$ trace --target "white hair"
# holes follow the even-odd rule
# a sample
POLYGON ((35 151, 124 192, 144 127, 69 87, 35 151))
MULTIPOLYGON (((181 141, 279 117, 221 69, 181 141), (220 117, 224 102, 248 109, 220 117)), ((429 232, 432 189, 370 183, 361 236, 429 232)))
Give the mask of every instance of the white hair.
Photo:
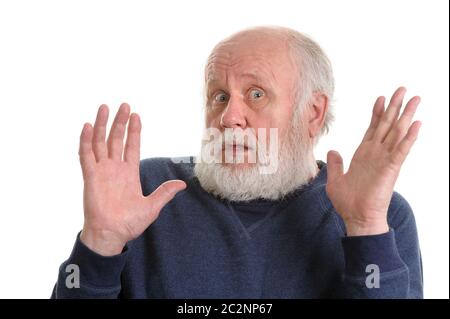
POLYGON ((296 62, 300 73, 299 77, 300 81, 297 83, 296 106, 297 115, 301 113, 297 111, 307 105, 310 101, 314 92, 319 92, 325 95, 328 100, 328 109, 325 117, 324 124, 319 135, 314 140, 315 144, 321 136, 327 134, 334 119, 334 108, 332 103, 334 91, 334 78, 331 63, 326 54, 318 44, 308 36, 292 29, 278 27, 286 32, 288 39, 288 44, 291 48, 294 59, 296 62))
MULTIPOLYGON (((290 126, 292 126, 284 140, 280 141, 280 147, 277 154, 272 154, 268 157, 272 159, 276 157, 278 164, 276 171, 270 174, 261 174, 259 168, 262 163, 251 164, 251 166, 243 169, 239 168, 234 169, 233 165, 224 165, 221 163, 210 163, 202 161, 202 154, 205 149, 214 149, 214 147, 207 147, 218 143, 218 140, 209 141, 204 143, 198 160, 194 167, 194 172, 200 183, 202 188, 220 198, 232 201, 247 201, 256 199, 279 200, 284 198, 295 190, 301 188, 308 183, 317 174, 318 168, 314 158, 312 142, 307 137, 307 132, 302 125, 294 125, 293 121, 290 126)), ((219 142, 219 148, 222 142, 219 142)))

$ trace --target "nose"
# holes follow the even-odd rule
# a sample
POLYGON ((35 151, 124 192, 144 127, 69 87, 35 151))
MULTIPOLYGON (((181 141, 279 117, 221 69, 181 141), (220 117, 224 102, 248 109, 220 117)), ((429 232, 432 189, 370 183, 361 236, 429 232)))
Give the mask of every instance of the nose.
POLYGON ((245 112, 245 104, 236 97, 230 97, 227 106, 224 110, 221 116, 220 125, 223 128, 237 128, 246 129, 247 123, 245 112))

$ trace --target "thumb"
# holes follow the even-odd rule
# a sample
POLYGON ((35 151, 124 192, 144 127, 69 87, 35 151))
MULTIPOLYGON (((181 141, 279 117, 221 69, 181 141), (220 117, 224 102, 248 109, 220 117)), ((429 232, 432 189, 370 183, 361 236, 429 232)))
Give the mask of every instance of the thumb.
POLYGON ((158 213, 178 192, 186 188, 186 183, 181 180, 171 180, 163 183, 153 192, 147 197, 151 205, 153 212, 158 213))
POLYGON ((340 154, 336 151, 332 150, 327 153, 327 169, 328 181, 332 181, 339 177, 343 175, 343 160, 340 154))

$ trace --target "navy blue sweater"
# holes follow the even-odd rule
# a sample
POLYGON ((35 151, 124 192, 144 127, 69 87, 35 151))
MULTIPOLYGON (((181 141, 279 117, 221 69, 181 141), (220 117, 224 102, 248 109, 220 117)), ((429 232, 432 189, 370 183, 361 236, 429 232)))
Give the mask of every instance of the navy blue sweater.
POLYGON ((389 232, 381 235, 352 237, 345 236, 345 225, 328 198, 325 189, 327 174, 326 163, 318 161, 320 172, 307 186, 294 192, 284 200, 274 201, 257 200, 248 202, 230 202, 221 200, 203 190, 193 172, 192 158, 184 158, 184 163, 175 164, 170 158, 154 158, 141 161, 140 171, 143 194, 148 195, 166 180, 181 179, 187 183, 187 189, 179 193, 164 207, 156 221, 139 237, 129 243, 120 255, 103 257, 90 250, 77 238, 70 258, 61 265, 57 282, 51 298, 422 298, 422 267, 415 221, 409 203, 399 194, 394 191, 388 211, 389 232), (65 267, 70 264, 79 266, 80 282, 79 288, 66 285, 66 278, 73 273, 65 267), (375 278, 379 269, 379 281, 375 278))

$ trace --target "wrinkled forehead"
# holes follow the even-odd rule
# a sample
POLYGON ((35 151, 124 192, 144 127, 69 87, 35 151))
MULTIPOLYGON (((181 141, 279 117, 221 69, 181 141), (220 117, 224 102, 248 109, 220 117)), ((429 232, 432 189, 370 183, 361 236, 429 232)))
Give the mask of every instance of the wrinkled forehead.
POLYGON ((205 83, 227 80, 225 79, 229 75, 256 80, 275 81, 284 78, 290 78, 296 69, 294 61, 286 43, 277 39, 273 39, 261 37, 242 37, 235 40, 228 40, 217 45, 209 56, 205 71, 205 83))

